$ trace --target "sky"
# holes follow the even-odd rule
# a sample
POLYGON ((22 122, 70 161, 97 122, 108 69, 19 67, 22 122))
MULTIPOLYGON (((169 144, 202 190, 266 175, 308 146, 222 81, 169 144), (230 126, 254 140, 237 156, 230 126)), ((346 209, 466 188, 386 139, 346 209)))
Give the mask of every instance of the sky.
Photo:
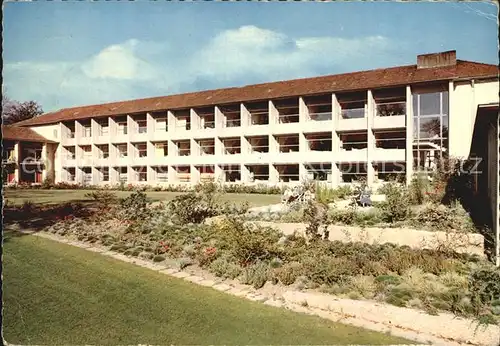
POLYGON ((416 64, 416 55, 456 49, 458 59, 498 64, 497 6, 492 3, 480 3, 320 2, 163 2, 138 0, 133 2, 48 2, 4 2, 3 65, 3 92, 12 99, 20 101, 34 100, 40 103, 46 112, 68 107, 275 81, 403 65, 416 64))

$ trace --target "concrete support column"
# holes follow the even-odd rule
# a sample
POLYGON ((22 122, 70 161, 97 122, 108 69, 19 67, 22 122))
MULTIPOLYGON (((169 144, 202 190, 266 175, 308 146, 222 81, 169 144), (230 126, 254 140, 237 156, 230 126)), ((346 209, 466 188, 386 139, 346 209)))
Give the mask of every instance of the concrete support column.
MULTIPOLYGON (((147 127, 147 134, 148 140, 152 140, 154 138, 155 126, 155 120, 152 115, 152 114, 148 112, 146 115, 147 127)), ((148 157, 149 155, 149 150, 148 152, 148 157)))
POLYGON ((224 183, 224 173, 222 169, 219 164, 215 164, 214 170, 215 182, 218 183, 224 183))
POLYGON ((303 98, 301 96, 299 99, 299 123, 303 123, 309 121, 309 111, 307 106, 303 98))
POLYGON ((215 137, 214 142, 214 153, 217 157, 217 155, 222 155, 223 153, 223 146, 222 141, 219 137, 215 137))
POLYGON ((14 172, 15 174, 15 180, 18 184, 19 183, 21 178, 21 170, 23 169, 21 157, 21 143, 18 141, 16 141, 14 147, 14 160, 16 163, 16 167, 14 172))
POLYGON ((413 112, 415 111, 413 108, 412 95, 411 88, 408 84, 406 87, 406 154, 406 184, 408 185, 411 183, 413 174, 413 112))
POLYGON ((100 172, 97 168, 97 167, 92 166, 94 167, 91 167, 91 181, 93 185, 97 185, 101 180, 100 172))
POLYGON ((340 105, 335 94, 332 94, 332 121, 333 125, 332 134, 332 147, 333 161, 336 158, 340 150, 340 138, 337 131, 341 110, 340 105))
POLYGON ((199 116, 195 110, 191 108, 190 110, 190 114, 191 130, 196 130, 200 129, 201 122, 199 116))
POLYGON ((304 164, 303 163, 299 163, 299 181, 303 182, 304 181, 308 180, 308 172, 304 164))
POLYGON ((178 181, 176 167, 174 166, 169 165, 168 168, 168 180, 169 184, 174 184, 178 183, 178 181))
POLYGON ((244 136, 240 136, 241 149, 241 153, 244 155, 250 154, 251 148, 250 144, 246 137, 244 136))
POLYGON ((133 183, 137 181, 135 171, 131 165, 128 165, 127 168, 127 182, 129 183, 133 183))
POLYGON ((200 146, 198 142, 194 139, 190 139, 190 156, 200 156, 201 154, 200 146))
POLYGON ((76 167, 75 172, 75 179, 78 184, 83 184, 83 172, 81 168, 82 167, 76 167))
POLYGON ((279 123, 279 113, 273 102, 270 99, 268 102, 268 110, 269 124, 271 127, 279 123))
POLYGON ((215 121, 215 129, 220 129, 224 127, 225 127, 224 115, 220 109, 219 107, 215 106, 215 113, 214 117, 215 121))
POLYGON ((247 127, 251 125, 251 117, 250 113, 243 103, 240 104, 241 122, 241 127, 247 127))
POLYGON ((115 120, 113 118, 109 117, 109 138, 110 142, 112 137, 113 138, 117 133, 117 124, 115 120))
POLYGON ((341 181, 341 173, 338 166, 336 162, 332 162, 332 175, 331 184, 333 188, 335 188, 339 186, 341 181))
POLYGON ((148 165, 147 168, 147 178, 148 184, 152 184, 156 183, 156 173, 153 167, 148 165))
POLYGON ((168 149, 167 147, 168 152, 168 156, 175 157, 173 156, 177 156, 178 152, 177 151, 177 147, 173 140, 169 140, 167 141, 168 149))
POLYGON ((277 154, 279 151, 279 144, 275 136, 273 135, 269 135, 269 153, 273 154, 277 154))
POLYGON ((279 175, 278 171, 274 165, 273 163, 269 164, 269 182, 274 185, 279 183, 279 175))
POLYGON ((190 164, 190 183, 194 185, 199 183, 200 181, 200 173, 196 166, 192 164, 191 166, 190 164))
POLYGON ((96 139, 99 135, 100 137, 100 126, 95 119, 92 118, 91 121, 91 143, 95 142, 96 139))
POLYGON ((136 135, 137 131, 136 123, 135 122, 130 115, 127 115, 127 134, 129 142, 135 135, 136 135))
POLYGON ((172 111, 167 111, 167 132, 171 132, 175 131, 176 121, 175 117, 172 111))
POLYGON ((245 164, 241 164, 240 167, 241 177, 241 181, 243 184, 247 184, 251 182, 250 179, 250 172, 246 165, 245 164))
POLYGON ((81 143, 81 139, 83 135, 83 127, 76 119, 75 121, 75 140, 77 145, 81 143))
POLYGON ((367 185, 371 187, 374 183, 375 173, 373 165, 373 161, 375 146, 375 137, 372 129, 373 127, 373 121, 375 110, 375 103, 372 92, 371 90, 368 90, 367 95, 367 165, 366 169, 367 173, 367 185))
POLYGON ((299 152, 304 154, 308 152, 309 150, 307 141, 304 133, 300 132, 299 135, 299 152))

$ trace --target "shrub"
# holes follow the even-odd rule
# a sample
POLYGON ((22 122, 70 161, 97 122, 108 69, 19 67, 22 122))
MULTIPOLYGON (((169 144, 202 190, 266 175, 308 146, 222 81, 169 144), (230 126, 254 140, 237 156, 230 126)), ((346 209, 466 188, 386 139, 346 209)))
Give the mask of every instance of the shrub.
POLYGON ((25 200, 22 205, 21 208, 22 212, 26 213, 30 213, 34 211, 35 207, 35 203, 33 201, 29 200, 25 200))
POLYGON ((305 275, 312 281, 320 285, 322 284, 331 285, 337 283, 345 282, 349 276, 354 276, 361 273, 360 269, 354 262, 344 258, 338 258, 326 255, 322 255, 318 257, 308 257, 303 260, 304 270, 305 275))
POLYGON ((355 208, 349 208, 342 210, 340 209, 336 209, 331 212, 329 216, 330 220, 331 223, 336 224, 351 225, 355 222, 357 215, 355 208))
POLYGON ((161 255, 155 255, 152 260, 154 261, 152 262, 161 262, 165 260, 166 259, 165 256, 161 255))
POLYGON ((214 206, 209 203, 203 203, 207 201, 200 200, 200 195, 193 193, 189 193, 187 194, 181 195, 174 198, 169 204, 169 208, 174 216, 176 217, 179 223, 201 223, 206 219, 217 215, 218 214, 214 206))
POLYGON ((141 191, 136 191, 126 198, 122 199, 120 204, 122 211, 122 217, 126 220, 133 220, 131 221, 143 220, 151 215, 151 211, 149 207, 150 203, 145 193, 141 191))
POLYGON ((309 200, 304 208, 304 212, 303 216, 304 220, 307 224, 305 232, 309 239, 319 239, 323 237, 324 239, 328 239, 329 236, 328 231, 328 227, 330 223, 328 212, 328 207, 324 204, 309 200))
POLYGON ((462 207, 459 203, 456 203, 450 208, 441 204, 430 203, 418 212, 413 219, 414 223, 418 225, 422 225, 428 228, 445 231, 450 230, 474 231, 475 227, 470 216, 462 207))
POLYGON ((315 197, 317 201, 321 203, 326 204, 333 202, 334 202, 337 197, 336 190, 330 188, 322 184, 316 184, 315 191, 315 197))
POLYGON ((298 277, 302 276, 303 270, 303 265, 298 262, 291 262, 285 264, 279 268, 275 269, 275 274, 278 279, 281 283, 285 285, 289 285, 294 284, 298 277))
POLYGON ((389 183, 385 185, 387 189, 386 194, 386 200, 380 203, 378 207, 381 211, 381 218, 386 222, 393 223, 399 221, 403 221, 407 219, 411 214, 409 199, 408 193, 406 189, 398 186, 392 183, 389 183))
POLYGON ((242 268, 236 263, 236 259, 232 257, 228 256, 221 256, 214 260, 209 266, 209 270, 217 276, 223 278, 234 279, 238 277, 242 272, 242 268))
POLYGON ((423 204, 426 199, 430 184, 427 175, 423 173, 419 172, 414 175, 409 187, 409 199, 411 204, 418 205, 423 204))
POLYGON ((224 249, 238 261, 241 265, 245 265, 264 260, 270 260, 275 257, 279 257, 280 252, 277 243, 280 238, 280 233, 274 229, 245 224, 242 220, 231 218, 212 227, 213 235, 217 240, 219 249, 224 249))
POLYGON ((270 270, 268 264, 262 261, 259 261, 243 269, 241 279, 240 281, 244 284, 248 284, 252 286, 257 289, 263 287, 270 277, 270 270))
POLYGON ((500 268, 496 268, 491 266, 491 267, 480 268, 471 273, 469 280, 469 289, 472 305, 478 313, 489 306, 491 308, 492 303, 500 301, 500 268))

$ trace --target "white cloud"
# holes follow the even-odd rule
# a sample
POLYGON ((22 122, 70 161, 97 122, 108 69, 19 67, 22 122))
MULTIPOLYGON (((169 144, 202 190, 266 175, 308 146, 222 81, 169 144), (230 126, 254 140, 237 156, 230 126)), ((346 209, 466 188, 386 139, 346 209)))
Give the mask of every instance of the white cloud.
POLYGON ((125 42, 108 46, 84 61, 18 62, 4 64, 4 79, 10 98, 22 100, 34 99, 42 103, 46 111, 64 107, 191 91, 198 86, 200 80, 211 87, 226 87, 257 82, 304 77, 320 74, 353 71, 369 65, 375 56, 383 60, 388 59, 394 46, 390 40, 380 36, 353 38, 345 38, 325 36, 292 38, 282 33, 253 26, 243 26, 237 29, 222 31, 192 54, 186 55, 182 47, 171 46, 170 42, 154 42, 131 39, 125 42))
POLYGON ((82 68, 84 72, 88 77, 93 78, 132 80, 146 80, 154 78, 154 71, 149 62, 140 58, 137 54, 136 50, 139 44, 139 40, 131 39, 122 44, 112 45, 104 49, 88 61, 83 64, 82 68))

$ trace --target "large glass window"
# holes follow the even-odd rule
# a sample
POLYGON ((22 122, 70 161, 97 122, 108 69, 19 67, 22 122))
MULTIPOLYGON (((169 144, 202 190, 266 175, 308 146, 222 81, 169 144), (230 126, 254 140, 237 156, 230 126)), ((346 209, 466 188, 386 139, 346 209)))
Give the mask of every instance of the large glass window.
POLYGON ((413 123, 414 127, 413 132, 414 143, 413 141, 414 162, 415 168, 421 170, 432 170, 436 168, 437 163, 448 155, 448 135, 449 119, 448 114, 449 106, 448 91, 443 91, 439 92, 413 94, 413 123))

